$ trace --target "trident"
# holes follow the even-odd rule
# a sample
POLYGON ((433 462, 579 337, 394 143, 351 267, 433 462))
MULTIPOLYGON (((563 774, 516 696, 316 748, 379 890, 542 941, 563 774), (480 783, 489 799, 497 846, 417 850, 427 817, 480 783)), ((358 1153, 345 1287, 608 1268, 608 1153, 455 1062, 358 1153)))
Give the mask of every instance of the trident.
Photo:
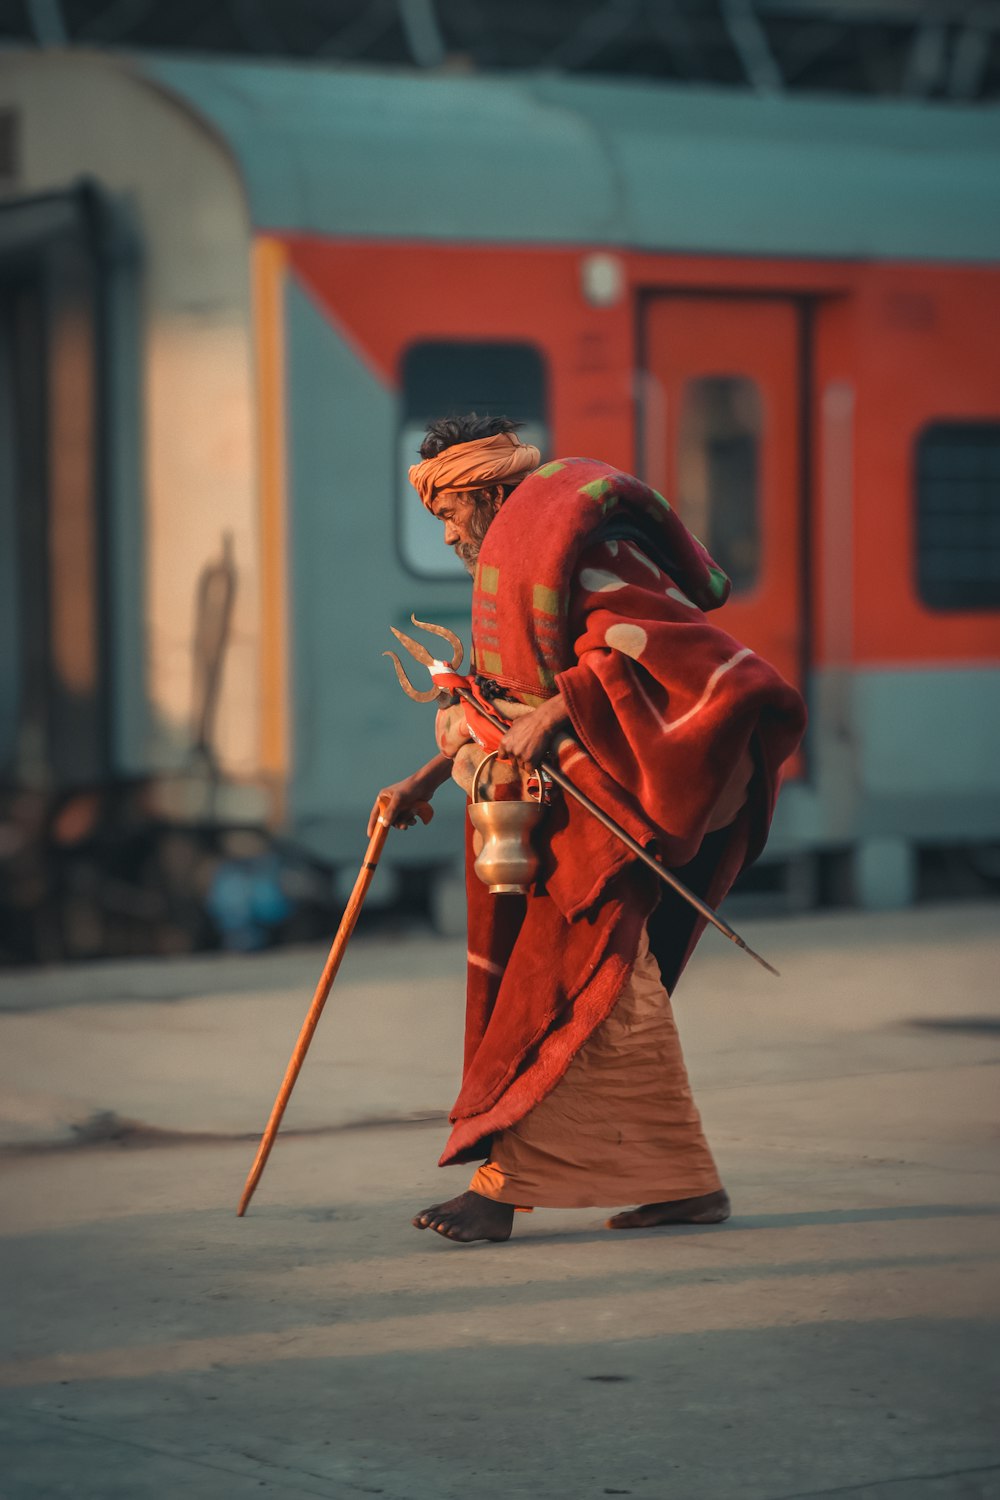
MULTIPOLYGON (((473 679, 459 673, 465 652, 460 638, 446 627, 421 621, 410 615, 414 625, 446 640, 452 647, 452 659, 447 663, 433 657, 423 645, 394 627, 389 627, 397 640, 429 671, 433 686, 421 692, 412 686, 397 654, 389 651, 383 653, 393 661, 398 680, 405 693, 417 702, 448 704, 460 700, 467 706, 466 722, 473 738, 485 750, 495 750, 511 725, 478 688, 473 679)), ((541 761, 540 768, 544 775, 580 804, 617 838, 663 882, 669 886, 720 932, 776 977, 780 972, 761 956, 711 907, 693 892, 584 793, 556 766, 547 758, 541 761)))

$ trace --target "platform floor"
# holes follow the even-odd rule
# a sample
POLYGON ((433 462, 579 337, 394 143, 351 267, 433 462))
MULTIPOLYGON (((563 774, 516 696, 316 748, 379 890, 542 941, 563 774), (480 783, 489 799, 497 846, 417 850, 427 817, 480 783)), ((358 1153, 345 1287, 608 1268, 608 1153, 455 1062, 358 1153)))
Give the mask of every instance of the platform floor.
POLYGON ((461 1022, 461 946, 412 935, 359 943, 351 952, 299 1085, 294 1111, 246 1220, 233 1210, 323 954, 118 965, 0 977, 0 1285, 0 1497, 5 1500, 228 1500, 253 1494, 431 1500, 633 1496, 648 1500, 806 1500, 993 1500, 1000 1495, 1000 1150, 1000 908, 958 904, 881 916, 840 914, 747 924, 747 938, 784 970, 779 984, 722 941, 707 937, 675 1000, 704 1121, 735 1203, 734 1220, 719 1228, 609 1234, 596 1210, 520 1215, 509 1245, 456 1247, 409 1227, 412 1211, 462 1189, 468 1171, 435 1168, 455 1078, 461 1022))

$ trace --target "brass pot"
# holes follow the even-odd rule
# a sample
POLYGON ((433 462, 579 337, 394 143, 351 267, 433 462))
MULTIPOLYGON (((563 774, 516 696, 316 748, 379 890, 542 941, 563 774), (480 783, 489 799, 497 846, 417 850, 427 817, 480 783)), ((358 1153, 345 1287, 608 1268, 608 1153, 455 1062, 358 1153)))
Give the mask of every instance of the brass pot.
POLYGON ((490 752, 480 763, 474 776, 468 813, 474 827, 482 839, 482 847, 474 863, 475 872, 492 893, 527 894, 537 876, 540 859, 529 840, 545 811, 540 777, 538 801, 505 801, 479 802, 478 795, 480 776, 489 761, 496 759, 498 752, 490 752))

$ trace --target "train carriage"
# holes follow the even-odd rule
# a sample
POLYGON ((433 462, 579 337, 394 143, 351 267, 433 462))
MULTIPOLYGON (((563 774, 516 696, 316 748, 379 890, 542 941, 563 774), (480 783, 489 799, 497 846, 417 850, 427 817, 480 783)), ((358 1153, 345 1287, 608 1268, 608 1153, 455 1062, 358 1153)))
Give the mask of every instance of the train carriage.
MULTIPOLYGON (((212 743, 226 782, 217 815, 259 817, 331 863, 354 860, 373 791, 427 757, 431 723, 400 694, 379 652, 411 612, 468 631, 468 580, 406 488, 405 474, 426 420, 451 410, 506 412, 548 453, 598 456, 644 476, 668 497, 735 579, 722 624, 774 661, 807 695, 812 726, 781 800, 768 857, 808 871, 827 854, 846 861, 860 902, 882 907, 912 900, 919 848, 1000 841, 1000 122, 994 113, 946 106, 750 97, 733 92, 535 76, 476 78, 73 53, 0 57, 0 158, 8 169, 0 206, 0 422, 17 436, 0 482, 6 578, 0 747, 9 778, 40 772, 67 786, 102 772, 171 778, 190 757, 198 580, 228 557, 237 581, 212 743), (43 660, 23 644, 43 611, 43 660)), ((394 859, 450 869, 462 814, 445 796, 432 828, 393 844, 394 859)))

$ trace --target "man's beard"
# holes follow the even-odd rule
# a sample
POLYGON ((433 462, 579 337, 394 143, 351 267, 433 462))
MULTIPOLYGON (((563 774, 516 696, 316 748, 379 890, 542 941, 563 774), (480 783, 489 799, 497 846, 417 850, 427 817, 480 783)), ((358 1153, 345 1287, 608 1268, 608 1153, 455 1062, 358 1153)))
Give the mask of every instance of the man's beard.
POLYGON ((474 575, 481 546, 489 528, 499 509, 498 503, 490 497, 477 498, 469 522, 470 540, 456 544, 454 550, 470 575, 474 575))

